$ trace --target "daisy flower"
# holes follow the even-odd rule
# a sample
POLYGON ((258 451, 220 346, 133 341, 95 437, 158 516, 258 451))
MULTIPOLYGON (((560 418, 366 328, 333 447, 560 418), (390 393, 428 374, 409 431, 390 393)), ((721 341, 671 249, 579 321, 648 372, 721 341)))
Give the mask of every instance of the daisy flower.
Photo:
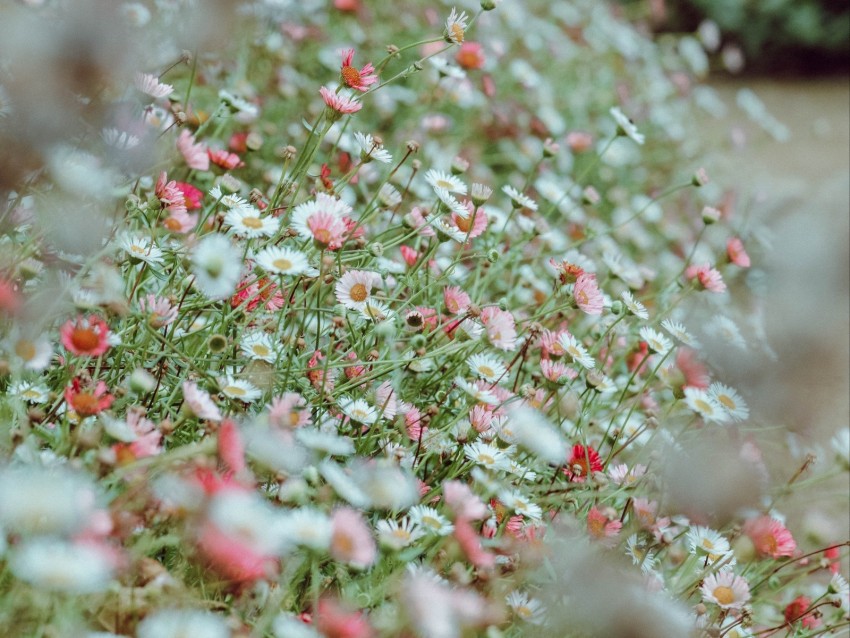
POLYGON ((545 623, 545 619, 546 609, 539 600, 530 597, 525 593, 518 590, 513 590, 506 597, 506 602, 516 616, 526 622, 537 625, 541 625, 545 623))
POLYGON ((598 287, 595 274, 589 273, 583 273, 577 277, 573 290, 573 296, 580 310, 590 315, 598 315, 602 314, 604 306, 604 299, 602 294, 598 287))
POLYGON ((278 357, 278 353, 269 334, 262 332, 254 332, 243 335, 240 343, 240 350, 247 356, 252 359, 265 361, 270 363, 274 363, 278 357))
POLYGON ((378 192, 378 200, 387 208, 393 208, 399 205, 402 201, 402 194, 393 185, 387 182, 381 186, 378 192))
POLYGON ((641 319, 646 320, 649 318, 649 314, 644 305, 635 299, 633 295, 628 291, 624 291, 621 295, 621 299, 628 310, 634 315, 641 319))
POLYGON ((42 404, 47 402, 49 397, 49 390, 45 385, 27 381, 21 381, 11 385, 7 391, 10 396, 15 396, 29 403, 42 404))
POLYGON ((729 416, 721 404, 710 395, 708 391, 695 387, 688 386, 684 388, 684 397, 686 405, 694 412, 701 416, 706 421, 719 423, 728 420, 729 416))
POLYGON ((342 245, 342 239, 348 229, 343 219, 351 213, 351 208, 342 201, 320 192, 314 200, 302 203, 293 210, 290 225, 302 239, 312 240, 321 248, 330 247, 334 249, 342 245))
POLYGON ((240 279, 242 268, 242 255, 226 236, 215 233, 203 237, 195 247, 191 258, 193 266, 192 272, 195 276, 195 284, 204 295, 212 299, 224 299, 233 293, 240 279))
POLYGON ((463 450, 466 458, 478 465, 490 470, 507 470, 509 460, 504 451, 490 444, 479 441, 464 445, 463 450))
POLYGON ((412 523, 425 532, 441 536, 448 536, 454 530, 454 526, 449 522, 447 518, 431 507, 422 505, 418 505, 410 508, 408 514, 412 523))
POLYGON ((692 280, 696 279, 703 288, 711 292, 718 293, 724 292, 727 288, 722 278, 721 273, 707 263, 698 265, 691 265, 686 269, 684 274, 687 280, 692 280))
POLYGON ((462 44, 464 40, 465 31, 468 25, 468 17, 465 11, 459 12, 453 7, 446 22, 444 37, 447 42, 458 44, 462 44))
POLYGON ((478 402, 484 403, 492 405, 496 405, 500 402, 494 393, 482 385, 468 382, 460 377, 456 377, 454 381, 455 385, 478 402))
POLYGON ((338 403, 340 410, 351 420, 364 425, 373 425, 377 420, 379 415, 377 410, 363 399, 352 399, 348 397, 342 397, 338 403))
POLYGON ((440 201, 448 208, 451 213, 455 213, 465 217, 469 216, 470 212, 466 204, 462 203, 447 190, 442 188, 435 187, 434 191, 440 201))
POLYGON ((499 500, 507 507, 511 509, 518 514, 536 522, 542 520, 542 509, 536 504, 532 502, 520 492, 513 490, 503 490, 499 495, 499 500))
POLYGON ((353 57, 355 52, 353 48, 342 51, 342 59, 340 73, 343 83, 347 86, 355 90, 363 92, 367 91, 368 87, 378 82, 378 78, 372 64, 368 63, 359 70, 352 65, 353 57))
POLYGON ((710 528, 702 526, 693 526, 688 531, 685 538, 685 542, 690 553, 700 555, 712 555, 716 556, 725 554, 730 551, 730 545, 727 539, 718 532, 710 528))
POLYGON ((830 599, 837 601, 845 612, 850 611, 850 585, 846 579, 841 574, 836 572, 832 577, 828 586, 827 592, 830 599))
POLYGON ((387 304, 383 303, 372 298, 366 300, 358 311, 364 319, 377 323, 385 322, 394 318, 394 314, 387 304))
POLYGON ((653 569, 656 562, 656 558, 654 553, 648 550, 645 542, 639 538, 637 534, 633 533, 627 539, 625 545, 626 555, 632 559, 634 565, 639 565, 645 571, 653 569))
POLYGON ((571 451, 570 456, 562 470, 565 475, 573 482, 585 482, 587 477, 603 470, 602 460, 598 453, 593 447, 576 444, 571 451))
POLYGON ((329 550, 331 557, 338 561, 363 569, 374 563, 377 556, 377 550, 372 536, 371 529, 360 512, 348 507, 342 507, 333 512, 331 519, 332 532, 329 550))
POLYGON ((483 208, 474 208, 471 202, 468 202, 463 215, 456 212, 452 212, 451 217, 451 224, 464 234, 465 239, 472 239, 481 235, 486 229, 488 222, 487 214, 483 208))
POLYGON ((138 300, 139 310, 146 315, 146 320, 151 327, 157 328, 161 328, 171 324, 177 319, 178 311, 169 299, 150 294, 138 300))
POLYGON ((104 381, 83 382, 79 377, 74 377, 70 386, 65 387, 64 398, 69 408, 82 418, 98 414, 102 411, 109 408, 114 400, 114 396, 108 393, 108 389, 104 381))
POLYGON ((387 164, 392 162, 392 155, 385 149, 383 145, 376 142, 370 134, 366 134, 359 132, 355 132, 354 137, 357 144, 361 148, 360 158, 365 163, 372 160, 387 164))
POLYGON ((110 346, 109 338, 110 334, 108 325, 103 319, 95 315, 89 315, 84 318, 79 316, 75 321, 69 320, 60 328, 60 340, 62 344, 68 351, 77 356, 86 356, 95 357, 100 356, 106 352, 110 346))
POLYGON ((592 357, 578 340, 571 334, 567 332, 562 332, 559 337, 559 342, 564 351, 565 355, 569 356, 574 362, 578 363, 588 370, 594 368, 595 363, 592 357))
POLYGON ((418 524, 414 523, 409 517, 402 517, 399 521, 388 519, 380 520, 376 525, 376 530, 379 542, 381 545, 397 551, 402 549, 410 545, 425 535, 425 533, 418 524))
MULTIPOLYGON (((325 513, 313 508, 303 507, 285 513, 282 527, 286 533, 282 535, 288 539, 291 544, 310 548, 319 551, 327 551, 330 546, 333 532, 331 520, 325 513)), ((299 429, 299 436, 309 430, 299 429)))
POLYGON ((333 118, 337 118, 345 114, 352 114, 357 112, 362 108, 362 104, 349 97, 342 94, 338 94, 333 90, 323 86, 320 89, 320 93, 326 105, 331 112, 333 118))
POLYGON ((727 344, 741 350, 747 350, 747 343, 735 322, 729 318, 723 315, 716 315, 705 327, 706 333, 722 340, 727 344))
POLYGON ((222 393, 227 397, 248 403, 260 398, 262 392, 250 382, 227 375, 223 380, 219 381, 219 386, 222 393))
POLYGON ((512 314, 506 310, 505 311, 493 306, 489 306, 483 309, 480 317, 481 321, 484 325, 489 341, 495 348, 506 351, 511 351, 515 349, 517 344, 517 336, 515 322, 512 314))
POLYGON ((514 208, 527 208, 533 211, 537 211, 539 206, 530 198, 509 185, 504 185, 501 190, 511 199, 514 208))
POLYGON ((156 245, 147 238, 135 236, 125 235, 122 239, 120 244, 122 249, 129 254, 132 259, 144 262, 154 266, 162 263, 163 259, 163 253, 156 245))
POLYGON ((296 428, 307 425, 311 422, 311 413, 307 406, 306 400, 299 393, 289 392, 277 397, 273 398, 268 408, 268 417, 270 424, 277 427, 296 428))
POLYGON ((425 174, 425 179, 434 190, 442 189, 451 193, 457 193, 463 195, 467 194, 467 186, 457 177, 449 173, 443 171, 439 171, 435 169, 430 169, 425 174))
POLYGON ((102 591, 110 584, 115 565, 111 551, 92 541, 80 541, 74 542, 45 537, 24 540, 15 546, 8 559, 8 567, 15 576, 41 590, 63 592, 71 594, 88 594, 102 591))
POLYGON ((267 272, 272 274, 293 276, 303 274, 308 268, 309 264, 306 256, 303 252, 285 247, 273 246, 269 246, 256 254, 254 260, 261 268, 267 272))
POLYGON ((184 398, 184 404, 188 410, 198 418, 215 421, 219 421, 223 418, 220 411, 206 391, 199 388, 196 383, 189 381, 185 381, 182 386, 184 398))
POLYGON ((205 171, 209 169, 209 155, 208 157, 206 146, 200 143, 196 143, 194 138, 188 129, 183 129, 180 134, 176 143, 178 151, 180 152, 189 168, 197 170, 205 171))
POLYGON ((645 141, 645 136, 639 132, 635 125, 617 106, 610 108, 609 112, 615 121, 617 126, 617 136, 627 136, 641 146, 645 141))
POLYGON ((109 146, 117 150, 128 150, 134 148, 139 145, 140 140, 137 136, 115 128, 110 127, 102 129, 101 136, 104 142, 109 146))
POLYGON ((699 348, 700 345, 697 339, 692 335, 690 333, 683 324, 674 321, 670 319, 665 319, 661 321, 661 326, 682 343, 687 346, 693 348, 699 348))
POLYGON ((735 389, 718 382, 710 384, 708 391, 709 396, 721 405, 732 420, 738 422, 746 420, 749 416, 749 410, 747 405, 735 389))
POLYGON ((723 571, 716 573, 712 573, 706 576, 700 589, 704 601, 716 604, 722 609, 741 609, 750 598, 749 586, 746 580, 730 571, 723 571))
POLYGON ((379 278, 378 274, 370 271, 350 270, 343 274, 335 286, 335 295, 338 302, 348 308, 354 310, 360 310, 364 307, 366 302, 371 299, 371 290, 379 278))
POLYGON ((493 383, 503 380, 506 375, 507 370, 502 362, 492 355, 480 353, 471 356, 467 360, 467 364, 473 374, 490 382, 493 383))
POLYGON ((454 315, 459 315, 465 313, 471 304, 470 296, 457 286, 448 286, 443 291, 443 298, 445 307, 448 312, 454 315))
POLYGON ((793 556, 797 546, 791 532, 779 521, 769 516, 760 516, 744 522, 743 531, 751 540, 758 554, 762 557, 776 558, 793 556))
POLYGON ((280 219, 270 216, 262 216, 259 210, 251 206, 231 208, 225 215, 224 224, 230 227, 232 233, 238 237, 248 238, 271 237, 276 233, 280 225, 280 219))
POLYGON ((742 268, 749 268, 751 264, 750 258, 746 251, 740 238, 736 237, 732 237, 727 240, 726 249, 727 247, 727 255, 731 263, 742 268))
POLYGON ((172 93, 174 89, 172 85, 160 83, 158 77, 154 75, 145 73, 136 73, 134 77, 134 85, 139 91, 153 98, 158 99, 166 97, 172 93))
POLYGON ((33 338, 29 338, 22 335, 16 335, 10 337, 4 344, 16 365, 21 365, 24 369, 38 371, 42 370, 48 366, 53 354, 53 350, 50 342, 43 334, 33 338))
POLYGON ((648 326, 644 326, 639 332, 641 339, 646 342, 650 350, 663 356, 668 353, 673 346, 673 343, 666 337, 664 335, 648 326))

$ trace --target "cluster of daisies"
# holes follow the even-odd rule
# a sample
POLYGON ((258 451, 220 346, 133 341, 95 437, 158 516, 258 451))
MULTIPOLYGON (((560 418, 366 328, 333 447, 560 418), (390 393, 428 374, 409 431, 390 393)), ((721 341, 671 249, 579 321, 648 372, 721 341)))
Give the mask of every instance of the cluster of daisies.
MULTIPOLYGON (((137 73, 123 90, 117 120, 100 135, 114 167, 81 148, 5 202, 0 300, 3 436, 0 445, 0 625, 29 635, 73 631, 88 638, 299 637, 592 635, 687 636, 837 635, 848 622, 847 542, 839 538, 798 539, 781 509, 783 490, 765 457, 746 398, 708 365, 710 349, 768 350, 762 335, 735 322, 729 287, 740 286, 752 262, 729 209, 701 169, 683 174, 665 158, 679 149, 672 86, 689 81, 685 67, 666 78, 653 44, 606 10, 584 2, 540 16, 518 5, 428 11, 409 46, 390 45, 381 59, 370 46, 330 48, 320 40, 376 42, 396 15, 372 16, 363 2, 338 0, 320 12, 279 1, 246 3, 239 55, 180 56, 177 63, 137 73), (581 128, 569 128, 550 104, 560 62, 536 69, 515 52, 541 50, 524 36, 553 37, 550 20, 571 34, 562 54, 623 69, 612 60, 627 54, 637 65, 618 90, 572 97, 581 128), (40 226, 60 191, 89 199, 91 184, 102 184, 122 214, 103 219, 102 242, 81 253, 40 226), (712 471, 672 464, 701 447, 726 450, 715 471, 733 478, 712 488, 712 471), (142 146, 167 158, 134 173, 142 146), (624 112, 649 113, 645 134, 624 112)), ((176 8, 124 2, 120 14, 139 30, 174 27, 176 8)), ((838 462, 850 466, 846 429, 833 441, 838 462)))

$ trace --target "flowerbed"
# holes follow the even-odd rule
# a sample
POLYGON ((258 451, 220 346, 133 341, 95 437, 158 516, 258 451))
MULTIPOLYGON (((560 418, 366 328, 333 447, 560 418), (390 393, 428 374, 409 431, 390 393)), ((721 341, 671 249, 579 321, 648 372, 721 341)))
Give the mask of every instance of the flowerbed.
POLYGON ((770 455, 785 459, 773 430, 710 362, 713 349, 772 354, 760 325, 740 313, 753 294, 745 277, 764 246, 701 167, 689 125, 695 103, 710 104, 713 96, 692 82, 693 61, 658 47, 596 2, 444 6, 338 0, 334 3, 85 3, 73 9, 61 3, 5 10, 0 58, 8 60, 0 100, 4 204, 0 307, 4 334, 0 502, 0 624, 7 636, 274 637, 457 636, 835 636, 848 629, 847 540, 827 534, 803 539, 783 515, 783 500, 801 484, 848 472, 848 428, 836 432, 825 468, 798 454, 794 467, 772 465, 770 455))

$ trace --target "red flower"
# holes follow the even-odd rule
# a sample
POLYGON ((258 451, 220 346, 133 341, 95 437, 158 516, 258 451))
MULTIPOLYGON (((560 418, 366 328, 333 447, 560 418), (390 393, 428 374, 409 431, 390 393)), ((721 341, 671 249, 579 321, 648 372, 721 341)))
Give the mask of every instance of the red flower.
POLYGON ((469 41, 462 44, 455 56, 456 61, 462 68, 470 70, 478 69, 482 68, 485 62, 485 58, 481 44, 476 42, 469 41))
POLYGON ((565 475, 573 482, 584 482, 587 476, 603 470, 603 465, 599 454, 590 446, 586 447, 577 443, 573 448, 571 455, 567 463, 562 470, 565 475))
POLYGON ((800 622, 804 628, 811 629, 819 627, 821 623, 820 619, 813 613, 808 612, 812 602, 808 597, 801 595, 794 599, 784 610, 784 617, 786 622, 790 624, 800 622))
POLYGON ((326 598, 319 601, 316 620, 316 629, 327 638, 369 638, 374 635, 374 631, 363 615, 359 612, 353 612, 346 609, 337 602, 326 598))
POLYGON ((343 81, 347 86, 356 90, 363 92, 367 91, 369 86, 379 81, 374 68, 370 62, 359 70, 351 64, 353 60, 354 53, 354 49, 347 49, 342 52, 342 61, 340 73, 343 81))
POLYGON ((108 340, 109 330, 107 323, 101 318, 95 315, 90 315, 84 318, 78 317, 76 321, 68 320, 60 329, 60 339, 64 347, 73 354, 79 356, 99 356, 105 353, 110 347, 108 340))
POLYGON ((226 170, 243 167, 245 165, 236 153, 231 153, 225 150, 221 150, 207 149, 207 151, 209 158, 213 163, 226 170))
POLYGON ((107 393, 107 385, 102 381, 98 381, 92 389, 91 382, 84 384, 79 377, 75 377, 70 386, 66 387, 64 394, 66 402, 75 413, 83 418, 97 414, 110 407, 114 399, 112 395, 107 393))
POLYGON ((175 188, 182 192, 185 202, 185 206, 187 210, 194 210, 201 207, 203 198, 203 193, 200 189, 188 183, 182 182, 173 182, 175 188))

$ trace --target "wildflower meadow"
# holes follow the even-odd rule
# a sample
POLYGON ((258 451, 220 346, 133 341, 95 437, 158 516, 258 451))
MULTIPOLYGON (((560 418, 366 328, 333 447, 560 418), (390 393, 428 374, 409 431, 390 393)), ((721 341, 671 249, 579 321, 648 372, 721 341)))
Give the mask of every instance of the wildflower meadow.
MULTIPOLYGON (((0 634, 13 638, 463 638, 719 638, 848 636, 850 605, 846 527, 850 434, 846 420, 801 428, 814 413, 780 407, 801 388, 748 384, 793 364, 765 327, 771 241, 733 183, 718 184, 703 161, 695 121, 715 113, 718 97, 702 83, 709 51, 695 33, 651 37, 613 4, 591 0, 538 1, 196 0, 29 0, 0 7, 0 634), (816 492, 817 514, 798 506, 816 492)), ((756 115, 768 136, 776 123, 756 115)))

